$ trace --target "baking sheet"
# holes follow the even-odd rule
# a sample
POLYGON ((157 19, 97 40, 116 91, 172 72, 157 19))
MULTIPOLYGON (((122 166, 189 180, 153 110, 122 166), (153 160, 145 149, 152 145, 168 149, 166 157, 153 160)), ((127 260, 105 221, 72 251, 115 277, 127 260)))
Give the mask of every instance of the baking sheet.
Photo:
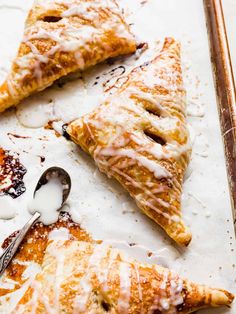
MULTIPOLYGON (((150 48, 140 56, 136 55, 111 65, 100 65, 83 74, 82 80, 73 78, 61 88, 55 86, 41 94, 42 103, 38 102, 39 96, 28 101, 25 106, 21 105, 17 111, 12 110, 0 116, 0 146, 19 153, 21 162, 28 169, 25 177, 26 193, 14 200, 18 214, 14 219, 7 221, 0 221, 0 241, 23 225, 29 217, 27 210, 27 202, 31 198, 33 189, 40 175, 47 167, 56 165, 64 167, 72 177, 72 191, 68 206, 73 217, 97 239, 108 239, 116 246, 121 247, 138 259, 150 262, 158 262, 177 271, 182 275, 198 282, 220 287, 236 292, 235 286, 236 276, 236 250, 230 201, 222 143, 209 52, 203 5, 200 0, 151 0, 143 1, 135 0, 129 1, 121 0, 121 5, 125 8, 125 12, 135 34, 140 42, 148 42, 150 48), (102 91, 121 75, 123 70, 119 65, 125 65, 126 73, 132 67, 149 59, 160 48, 165 36, 172 36, 181 41, 182 48, 185 83, 188 94, 188 120, 195 140, 192 158, 185 180, 183 198, 183 215, 193 234, 193 239, 188 249, 182 249, 174 245, 156 225, 140 212, 134 203, 118 184, 99 173, 91 159, 70 142, 61 137, 56 137, 55 132, 41 128, 26 128, 21 124, 36 125, 44 120, 55 119, 61 120, 53 124, 54 128, 59 131, 62 124, 91 110, 98 104, 102 97, 102 91), (7 133, 27 136, 31 138, 17 138, 7 133), (151 258, 146 255, 147 250, 154 252, 151 258), (125 242, 137 244, 130 249, 125 242), (110 75, 115 68, 115 75, 110 75), (41 156, 46 157, 43 163, 41 156), (31 119, 26 118, 30 114, 31 119)), ((0 73, 2 81, 15 54, 22 34, 24 20, 32 1, 0 0, 0 73)), ((207 310, 200 313, 236 313, 235 305, 232 309, 207 310)))
POLYGON ((235 20, 236 13, 236 2, 233 0, 223 0, 222 3, 223 8, 224 12, 226 26, 229 44, 230 49, 231 53, 231 57, 234 71, 234 78, 236 82, 236 43, 235 39, 236 19, 235 20))
POLYGON ((211 52, 211 56, 216 90, 219 115, 220 117, 221 131, 224 142, 225 150, 226 162, 228 173, 228 180, 231 193, 231 198, 234 220, 235 225, 236 193, 236 170, 235 166, 236 160, 235 156, 236 134, 236 99, 234 79, 229 47, 227 36, 227 29, 225 23, 224 11, 221 0, 205 0, 204 2, 211 52))

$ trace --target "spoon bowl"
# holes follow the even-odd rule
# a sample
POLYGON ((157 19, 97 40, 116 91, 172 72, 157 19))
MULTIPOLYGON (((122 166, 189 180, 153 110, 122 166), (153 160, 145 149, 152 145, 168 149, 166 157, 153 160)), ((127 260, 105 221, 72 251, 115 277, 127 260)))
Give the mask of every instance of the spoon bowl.
MULTIPOLYGON (((22 229, 18 232, 16 236, 13 240, 3 252, 0 256, 0 276, 2 275, 20 246, 25 236, 30 229, 39 219, 41 215, 40 213, 36 211, 29 221, 24 225, 22 229)), ((62 185, 62 202, 60 208, 57 209, 59 210, 66 201, 69 195, 71 188, 71 179, 68 173, 63 169, 59 167, 51 167, 44 172, 41 176, 38 182, 34 191, 34 198, 36 193, 43 185, 47 184, 50 180, 55 178, 59 179, 59 180, 62 185)))
POLYGON ((71 179, 69 175, 63 168, 57 167, 50 167, 42 174, 38 182, 34 191, 34 197, 36 193, 43 185, 44 185, 48 183, 51 179, 55 178, 59 179, 59 180, 62 185, 63 192, 62 199, 61 208, 66 201, 70 193, 71 187, 71 179))

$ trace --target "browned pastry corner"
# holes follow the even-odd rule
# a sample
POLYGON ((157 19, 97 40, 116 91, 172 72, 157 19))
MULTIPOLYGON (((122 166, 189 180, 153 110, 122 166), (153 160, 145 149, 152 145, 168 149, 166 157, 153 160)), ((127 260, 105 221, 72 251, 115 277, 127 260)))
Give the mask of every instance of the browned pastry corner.
MULTIPOLYGON (((125 256, 118 249, 112 249, 106 242, 95 241, 77 224, 73 222, 68 214, 62 213, 57 223, 46 227, 41 223, 37 223, 29 232, 4 275, 0 280, 0 312, 8 314, 12 313, 51 314, 53 309, 53 314, 65 313, 69 314, 80 313, 143 314, 159 314, 190 313, 200 308, 211 306, 215 307, 223 305, 229 306, 235 296, 224 290, 211 288, 193 283, 181 278, 167 269, 156 265, 141 264, 125 256), (26 275, 35 264, 40 267, 37 277, 32 279, 26 275), (65 233, 68 238, 63 240, 51 233, 65 233), (18 294, 18 302, 12 309, 12 304, 16 304, 13 297, 14 293, 18 294), (4 283, 14 283, 12 288, 4 289, 4 283)), ((11 239, 5 241, 4 245, 7 246, 11 239)))
POLYGON ((204 307, 217 307, 223 305, 229 305, 233 300, 233 295, 226 291, 195 284, 172 273, 167 269, 154 265, 141 264, 135 261, 131 261, 124 257, 121 252, 108 246, 104 243, 94 244, 87 242, 68 240, 49 241, 43 261, 42 270, 37 276, 18 303, 13 313, 35 313, 39 314, 62 313, 89 313, 100 314, 104 313, 121 314, 145 314, 152 313, 159 314, 190 313, 204 307))
MULTIPOLYGON (((68 230, 69 233, 72 240, 93 242, 92 238, 77 224, 72 221, 70 217, 67 213, 61 213, 61 214, 57 223, 47 226, 46 226, 39 222, 34 225, 27 234, 18 251, 9 265, 0 283, 0 314, 1 312, 1 297, 5 297, 9 294, 20 288, 26 281, 23 275, 28 265, 32 263, 42 265, 43 260, 47 246, 48 241, 48 237, 51 232, 62 228, 68 230), (16 283, 12 288, 5 288, 2 283, 6 281, 11 281, 16 283)), ((15 235, 15 233, 4 241, 3 246, 5 249, 10 243, 15 235)))
POLYGON ((167 38, 161 51, 154 59, 133 70, 127 77, 124 84, 120 87, 97 108, 89 114, 72 122, 67 128, 67 132, 73 141, 81 146, 83 150, 92 155, 100 170, 109 176, 117 179, 130 194, 144 213, 161 226, 171 238, 181 245, 188 245, 191 240, 191 234, 181 218, 181 198, 183 178, 190 158, 191 150, 190 140, 185 118, 185 98, 186 94, 183 84, 180 55, 180 44, 171 38, 167 38))
POLYGON ((136 48, 136 44, 134 38, 131 34, 129 28, 124 19, 115 0, 36 0, 29 14, 25 24, 24 36, 20 45, 17 56, 14 61, 10 72, 6 80, 0 88, 0 113, 12 105, 15 105, 34 92, 40 91, 53 84, 54 81, 71 72, 85 69, 111 57, 135 52, 136 48))

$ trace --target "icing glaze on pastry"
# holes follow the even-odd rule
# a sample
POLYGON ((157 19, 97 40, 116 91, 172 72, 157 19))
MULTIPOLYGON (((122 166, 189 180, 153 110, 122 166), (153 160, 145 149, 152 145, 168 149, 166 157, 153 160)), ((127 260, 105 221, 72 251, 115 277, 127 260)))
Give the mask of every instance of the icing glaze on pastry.
POLYGON ((134 52, 136 49, 136 44, 127 24, 125 22, 115 0, 89 0, 85 1, 81 0, 57 1, 45 0, 47 1, 35 1, 34 5, 29 14, 25 24, 24 36, 19 49, 18 54, 13 63, 12 68, 5 82, 0 88, 0 111, 3 111, 9 107, 16 104, 26 97, 33 93, 44 89, 61 77, 78 70, 83 70, 110 57, 134 52))
POLYGON ((33 281, 16 307, 13 313, 104 313, 149 313, 173 314, 178 313, 190 313, 204 307, 211 306, 229 305, 233 299, 233 295, 223 290, 210 288, 206 286, 198 285, 181 278, 167 269, 156 265, 141 264, 131 259, 126 259, 119 250, 111 248, 104 243, 98 244, 69 240, 55 240, 49 242, 42 265, 42 270, 33 281))
POLYGON ((180 277, 167 269, 160 266, 153 260, 151 264, 137 262, 130 258, 119 249, 110 247, 110 243, 93 240, 78 224, 73 223, 67 213, 61 213, 58 222, 47 227, 41 223, 36 223, 26 236, 19 250, 8 267, 4 275, 0 279, 0 311, 4 313, 53 313, 80 313, 74 310, 76 305, 80 304, 81 308, 85 309, 84 313, 124 313, 129 305, 128 313, 136 314, 159 313, 171 314, 175 313, 186 314, 191 313, 199 308, 213 306, 230 305, 234 296, 225 290, 217 289, 212 289, 206 286, 198 285, 180 277), (118 311, 118 306, 124 308, 123 312, 118 311), (168 310, 161 311, 157 309, 167 309, 169 305, 168 310))
POLYGON ((181 218, 181 197, 183 177, 188 164, 191 152, 190 138, 185 118, 185 91, 183 85, 180 56, 180 44, 173 39, 167 37, 161 52, 152 60, 131 71, 124 83, 95 110, 69 124, 67 131, 73 141, 80 145, 85 151, 92 155, 100 170, 109 176, 117 179, 135 200, 139 207, 151 218, 155 221, 179 244, 188 245, 191 239, 191 235, 181 218))

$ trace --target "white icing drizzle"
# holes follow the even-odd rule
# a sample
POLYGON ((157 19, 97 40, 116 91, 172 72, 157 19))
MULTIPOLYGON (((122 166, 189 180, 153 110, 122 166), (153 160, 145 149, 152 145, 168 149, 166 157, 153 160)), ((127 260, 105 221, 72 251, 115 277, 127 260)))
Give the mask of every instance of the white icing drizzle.
POLYGON ((131 133, 131 140, 135 142, 137 145, 142 146, 136 151, 141 152, 145 152, 149 153, 157 159, 159 160, 172 158, 177 159, 188 150, 190 149, 190 144, 189 142, 184 145, 179 145, 177 142, 173 141, 163 146, 160 143, 150 142, 141 132, 131 133))
POLYGON ((131 268, 130 264, 125 262, 121 262, 120 265, 120 294, 118 302, 118 312, 123 313, 128 313, 129 309, 129 305, 131 290, 131 268))
POLYGON ((39 297, 39 294, 38 289, 35 289, 31 298, 31 306, 32 306, 31 310, 31 314, 35 314, 37 309, 37 301, 39 297))
POLYGON ((99 155, 102 156, 116 156, 127 157, 133 160, 139 161, 138 162, 138 163, 146 168, 150 171, 153 172, 155 177, 159 179, 162 178, 166 178, 171 177, 171 174, 163 167, 154 161, 153 161, 142 155, 140 155, 132 149, 117 149, 110 147, 108 148, 104 148, 99 151, 99 155))
MULTIPOLYGON (((4 296, 0 297, 0 313, 11 313, 15 308, 18 303, 29 287, 32 285, 37 274, 40 272, 41 268, 38 264, 31 262, 27 262, 25 263, 18 260, 14 262, 27 266, 22 275, 22 278, 26 280, 19 289, 7 294, 4 296)), ((0 284, 4 283, 6 279, 5 275, 3 275, 0 279, 0 284)), ((24 309, 22 305, 19 309, 18 314, 23 313, 24 309)))
POLYGON ((15 85, 16 87, 16 85, 13 79, 12 80, 10 76, 6 81, 8 88, 9 91, 12 97, 16 96, 17 95, 16 90, 14 86, 15 85))
POLYGON ((183 303, 183 298, 182 294, 183 286, 183 281, 180 279, 176 280, 171 280, 170 285, 170 289, 171 289, 170 293, 170 297, 171 303, 175 306, 176 306, 183 303))
MULTIPOLYGON (((159 203, 162 201, 161 199, 156 197, 151 191, 145 188, 145 187, 134 180, 129 176, 124 173, 118 169, 114 167, 113 166, 113 171, 117 173, 121 176, 125 177, 129 183, 136 187, 140 189, 144 191, 143 192, 151 198, 151 200, 154 200, 159 203)), ((135 197, 138 202, 143 202, 145 206, 146 205, 151 206, 152 209, 158 213, 158 214, 163 216, 169 220, 173 220, 173 217, 169 214, 162 211, 157 207, 152 205, 150 202, 146 203, 146 201, 142 199, 142 195, 139 195, 135 197)), ((168 203, 166 207, 170 207, 168 203)))
MULTIPOLYGON (((60 297, 63 292, 61 285, 68 276, 75 275, 78 281, 78 286, 72 287, 76 294, 73 305, 73 313, 94 313, 92 309, 89 312, 88 303, 93 302, 93 299, 90 300, 93 289, 92 281, 95 275, 103 291, 109 292, 109 289, 114 289, 114 286, 108 287, 108 276, 114 262, 115 266, 112 270, 115 275, 119 275, 119 285, 116 286, 118 290, 117 313, 128 314, 130 309, 132 282, 133 277, 136 277, 134 288, 138 290, 139 306, 140 314, 144 314, 143 286, 140 277, 140 271, 141 267, 149 268, 153 271, 158 273, 158 280, 151 281, 153 291, 158 291, 152 303, 147 310, 147 313, 153 313, 156 309, 169 314, 176 313, 176 306, 183 303, 182 291, 183 289, 183 281, 177 276, 173 274, 167 269, 157 266, 140 265, 131 259, 127 258, 121 251, 111 248, 108 241, 95 245, 91 254, 87 261, 77 265, 69 266, 69 272, 67 275, 66 257, 77 253, 78 249, 85 257, 90 244, 83 242, 78 243, 74 240, 69 247, 67 240, 57 240, 48 245, 48 252, 54 259, 53 264, 56 263, 55 275, 49 280, 52 283, 53 295, 47 293, 47 287, 42 286, 41 280, 34 280, 30 285, 33 289, 33 294, 26 307, 31 309, 31 313, 33 314, 37 311, 39 302, 43 304, 48 314, 58 314, 61 310, 61 306, 60 297), (76 272, 85 274, 81 278, 77 278, 76 272)), ((18 313, 24 313, 24 306, 20 306, 18 313)), ((46 261, 42 267, 52 267, 46 261)), ((115 280, 112 275, 110 280, 115 280)))
POLYGON ((63 272, 64 266, 65 256, 60 252, 59 247, 60 242, 58 242, 56 246, 57 247, 50 247, 50 253, 55 259, 56 267, 56 271, 54 279, 54 294, 55 298, 53 300, 53 306, 50 302, 49 297, 46 293, 42 293, 43 290, 40 282, 36 280, 35 280, 31 283, 30 287, 33 288, 33 294, 30 300, 31 313, 34 314, 37 308, 38 300, 40 300, 44 305, 47 311, 47 313, 51 314, 55 314, 59 312, 60 306, 59 297, 60 299, 60 290, 61 284, 63 280, 63 272))
MULTIPOLYGON (((133 39, 128 29, 121 19, 121 13, 118 6, 114 0, 80 1, 71 0, 67 1, 38 1, 37 5, 41 6, 42 10, 45 15, 50 14, 51 11, 56 10, 62 5, 66 7, 65 11, 61 14, 59 23, 59 29, 55 29, 51 28, 47 30, 43 21, 39 20, 32 25, 26 27, 25 35, 23 41, 30 49, 29 54, 17 58, 16 63, 20 69, 13 76, 9 76, 7 80, 8 88, 11 95, 14 96, 17 94, 14 82, 22 79, 28 74, 33 73, 34 77, 41 83, 43 78, 43 73, 40 65, 50 62, 52 56, 58 52, 66 52, 74 54, 75 59, 80 70, 83 70, 85 63, 82 56, 82 49, 89 49, 89 44, 95 42, 100 43, 102 37, 107 30, 115 32, 120 38, 133 39), (51 49, 42 53, 37 49, 35 41, 41 39, 50 40, 55 43, 51 43, 51 49), (85 20, 90 21, 90 25, 84 23, 79 27, 75 27, 71 21, 73 16, 80 17, 85 20), (100 18, 101 10, 107 13, 107 18, 104 20, 100 18)), ((108 44, 103 47, 106 52, 110 52, 111 48, 108 44)))
POLYGON ((141 303, 141 310, 140 314, 143 314, 144 313, 143 304, 143 297, 142 288, 140 283, 140 279, 139 268, 135 263, 134 267, 136 274, 137 278, 138 290, 139 295, 139 299, 141 303))
MULTIPOLYGON (((1 288, 4 289, 14 289, 14 288, 18 283, 18 282, 11 279, 7 277, 4 277, 2 281, 1 279, 1 288)), ((3 253, 2 251, 1 253, 3 253)))
MULTIPOLYGON (((56 311, 51 307, 48 295, 44 293, 42 293, 42 287, 40 282, 35 280, 31 285, 32 289, 33 288, 35 292, 36 290, 35 299, 37 295, 38 297, 38 299, 42 302, 45 307, 48 314, 56 314, 56 311)), ((37 303, 36 305, 32 305, 37 307, 37 303)))
POLYGON ((58 229, 53 229, 49 234, 48 239, 51 240, 69 240, 70 236, 69 230, 66 228, 60 228, 58 229))
MULTIPOLYGON (((111 9, 116 12, 119 13, 117 10, 117 7, 114 2, 109 1, 93 0, 93 2, 83 2, 85 1, 78 3, 79 2, 72 4, 70 3, 67 10, 61 14, 63 17, 80 16, 87 19, 91 20, 91 21, 97 18, 97 11, 101 10, 101 8, 106 9, 111 9)), ((65 4, 65 2, 64 1, 60 2, 65 4)), ((67 4, 68 6, 68 1, 67 4)))
POLYGON ((163 108, 163 107, 159 101, 158 96, 157 96, 145 91, 138 90, 133 87, 129 87, 127 90, 128 93, 130 93, 130 95, 138 97, 140 100, 145 101, 152 104, 162 115, 168 114, 167 113, 163 108))
POLYGON ((159 56, 158 62, 153 61, 148 68, 144 66, 131 72, 124 84, 118 88, 117 92, 108 97, 99 108, 90 115, 85 116, 79 123, 78 127, 85 126, 91 137, 97 145, 91 148, 91 153, 100 170, 110 177, 118 175, 124 178, 123 182, 127 187, 132 186, 142 190, 139 195, 132 193, 138 204, 148 207, 164 217, 169 221, 179 222, 180 218, 179 210, 174 206, 162 200, 162 196, 157 194, 168 192, 168 187, 164 190, 159 188, 158 183, 153 180, 154 186, 148 186, 149 182, 140 182, 122 170, 137 164, 147 169, 157 179, 167 179, 173 186, 170 196, 179 198, 182 189, 181 184, 164 164, 158 161, 170 160, 179 164, 182 170, 186 169, 191 149, 191 144, 185 119, 185 92, 182 85, 181 74, 176 63, 175 52, 171 51, 162 51, 159 56), (155 140, 155 136, 163 140, 163 144, 155 140), (167 209, 165 213, 158 205, 167 209), (159 115, 152 114, 153 110, 159 115), (143 79, 148 77, 148 82, 143 79), (164 87, 165 91, 161 92, 164 87))
POLYGON ((59 254, 61 255, 57 256, 57 267, 55 277, 55 284, 54 286, 55 292, 54 307, 59 313, 60 309, 59 311, 60 305, 59 307, 60 301, 60 291, 61 283, 63 279, 63 269, 65 261, 65 257, 63 254, 59 254))
MULTIPOLYGON (((158 295, 154 299, 152 307, 151 305, 150 313, 152 313, 156 310, 160 310, 158 311, 166 313, 170 314, 174 314, 177 313, 176 308, 176 306, 183 303, 182 291, 183 289, 183 281, 176 276, 171 274, 169 270, 163 268, 162 271, 162 279, 160 287, 160 291, 158 295)), ((154 267, 158 273, 159 272, 161 271, 161 268, 156 268, 154 267)))
POLYGON ((107 291, 108 289, 107 281, 108 279, 109 272, 115 260, 116 260, 119 253, 118 250, 114 249, 112 249, 111 251, 110 249, 109 256, 109 262, 107 268, 104 268, 103 273, 103 284, 104 282, 103 287, 104 291, 107 291))
POLYGON ((141 76, 142 80, 148 88, 152 89, 158 86, 167 90, 170 92, 183 91, 184 89, 182 84, 179 85, 177 82, 178 82, 180 76, 180 72, 175 71, 174 72, 172 67, 171 72, 168 68, 169 65, 170 67, 172 62, 175 62, 175 60, 172 61, 171 58, 168 62, 168 66, 167 67, 166 64, 166 58, 165 61, 161 63, 159 60, 159 67, 154 67, 149 70, 148 75, 145 75, 145 71, 141 76), (156 75, 156 74, 160 69, 162 70, 162 74, 165 78, 156 75), (167 77, 170 79, 166 80, 166 78, 167 77), (155 76, 155 80, 153 79, 155 76))
POLYGON ((26 35, 23 41, 26 45, 30 47, 31 51, 27 56, 24 56, 23 63, 21 57, 17 61, 18 65, 22 68, 32 68, 32 60, 34 60, 33 71, 34 69, 34 75, 41 83, 42 76, 41 63, 48 63, 51 56, 58 52, 76 52, 81 46, 86 46, 87 42, 91 41, 94 37, 97 31, 94 27, 86 25, 83 26, 83 28, 75 28, 65 21, 63 29, 52 31, 48 31, 37 25, 32 29, 30 33, 26 35), (31 41, 36 39, 50 39, 56 43, 50 50, 42 55, 31 41))
POLYGON ((92 255, 89 262, 90 263, 90 267, 97 276, 98 279, 100 283, 104 283, 106 279, 103 274, 103 270, 101 270, 100 264, 103 259, 107 256, 108 248, 107 244, 103 243, 96 246, 92 255))
POLYGON ((95 246, 94 250, 89 260, 87 270, 85 276, 81 278, 80 283, 80 287, 82 288, 82 292, 79 297, 75 299, 74 304, 74 308, 73 313, 85 313, 86 311, 86 305, 88 301, 90 295, 92 291, 92 287, 90 283, 91 270, 97 274, 98 280, 102 278, 103 281, 105 279, 101 277, 100 276, 100 264, 103 258, 106 257, 107 253, 107 245, 102 244, 100 245, 95 246))
POLYGON ((85 313, 87 308, 86 306, 89 296, 91 292, 91 288, 90 284, 87 283, 88 278, 86 276, 83 281, 83 279, 81 280, 80 285, 83 290, 82 294, 76 298, 74 304, 74 308, 73 312, 74 314, 79 313, 85 313))

